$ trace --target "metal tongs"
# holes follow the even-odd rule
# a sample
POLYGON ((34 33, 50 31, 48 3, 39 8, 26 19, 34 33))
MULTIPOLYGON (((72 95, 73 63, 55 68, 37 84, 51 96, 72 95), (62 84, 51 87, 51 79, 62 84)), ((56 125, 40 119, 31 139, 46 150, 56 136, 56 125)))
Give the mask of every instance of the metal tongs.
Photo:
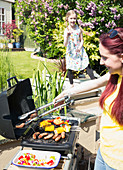
MULTIPOLYGON (((56 110, 65 106, 71 103, 72 104, 74 100, 70 100, 65 103, 59 106, 55 107, 52 109, 47 111, 42 114, 41 114, 38 116, 26 122, 25 121, 25 125, 27 125, 31 123, 33 121, 35 121, 40 118, 47 115, 47 114, 51 113, 56 110)), ((61 100, 60 99, 60 101, 61 101, 61 100)))
MULTIPOLYGON (((68 100, 71 98, 68 96, 66 96, 56 101, 56 103, 58 103, 65 100, 65 103, 62 105, 56 107, 48 111, 43 113, 43 114, 40 115, 43 116, 52 112, 56 110, 61 107, 63 107, 68 104, 72 102, 68 100)), ((54 102, 50 102, 52 103, 49 103, 40 107, 33 110, 22 115, 17 118, 21 120, 22 120, 29 116, 30 114, 40 111, 40 110, 48 107, 54 104, 54 102)), ((30 121, 36 118, 36 117, 30 120, 30 121)))

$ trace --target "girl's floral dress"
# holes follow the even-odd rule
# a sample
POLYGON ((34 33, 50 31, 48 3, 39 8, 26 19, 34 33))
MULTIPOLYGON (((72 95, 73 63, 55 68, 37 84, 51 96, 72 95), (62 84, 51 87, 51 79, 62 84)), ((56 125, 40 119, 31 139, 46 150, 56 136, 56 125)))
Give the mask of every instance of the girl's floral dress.
MULTIPOLYGON (((70 69, 76 71, 84 70, 87 66, 88 66, 89 62, 88 56, 83 46, 80 52, 76 52, 76 49, 79 47, 80 43, 80 35, 81 31, 79 27, 77 26, 79 25, 76 25, 76 29, 71 34, 68 38, 68 42, 66 52, 66 69, 70 69)), ((67 27, 64 32, 64 36, 66 36, 67 27)))

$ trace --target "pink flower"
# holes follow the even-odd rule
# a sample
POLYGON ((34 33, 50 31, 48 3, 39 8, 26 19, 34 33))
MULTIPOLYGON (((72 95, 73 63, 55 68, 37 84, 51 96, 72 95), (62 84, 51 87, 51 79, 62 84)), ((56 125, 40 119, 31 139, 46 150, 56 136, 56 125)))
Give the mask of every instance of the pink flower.
POLYGON ((97 12, 100 14, 102 14, 102 11, 97 12))
POLYGON ((101 20, 102 23, 104 20, 104 16, 101 20))
POLYGON ((49 42, 49 46, 51 46, 52 45, 50 41, 49 42))

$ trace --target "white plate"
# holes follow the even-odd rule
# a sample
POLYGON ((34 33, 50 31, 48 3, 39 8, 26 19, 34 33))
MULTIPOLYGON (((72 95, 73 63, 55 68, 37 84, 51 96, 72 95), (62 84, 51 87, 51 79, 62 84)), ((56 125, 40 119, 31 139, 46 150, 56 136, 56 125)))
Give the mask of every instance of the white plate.
POLYGON ((20 167, 35 168, 45 169, 49 169, 53 168, 57 166, 60 160, 61 156, 61 154, 57 152, 48 151, 44 151, 30 150, 21 150, 15 157, 12 162, 13 164, 20 167), (44 159, 46 162, 50 161, 50 157, 53 156, 55 157, 54 164, 50 166, 49 165, 41 166, 25 165, 18 164, 18 160, 19 162, 18 158, 22 155, 24 156, 25 152, 26 153, 34 154, 36 157, 36 159, 40 160, 44 159))

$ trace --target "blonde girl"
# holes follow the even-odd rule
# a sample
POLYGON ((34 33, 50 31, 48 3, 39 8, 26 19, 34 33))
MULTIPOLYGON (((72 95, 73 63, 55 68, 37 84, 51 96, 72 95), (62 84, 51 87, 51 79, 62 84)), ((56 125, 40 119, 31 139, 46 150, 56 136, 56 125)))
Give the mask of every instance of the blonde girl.
POLYGON ((94 80, 94 76, 91 69, 89 69, 88 64, 89 66, 89 61, 88 56, 83 46, 83 41, 82 28, 80 28, 77 22, 77 16, 74 10, 71 10, 67 12, 66 17, 67 26, 64 32, 64 45, 67 47, 66 52, 66 68, 68 71, 68 77, 71 85, 73 85, 73 75, 72 70, 76 71, 80 71, 83 70, 88 67, 89 74, 92 80, 93 78, 94 80))

